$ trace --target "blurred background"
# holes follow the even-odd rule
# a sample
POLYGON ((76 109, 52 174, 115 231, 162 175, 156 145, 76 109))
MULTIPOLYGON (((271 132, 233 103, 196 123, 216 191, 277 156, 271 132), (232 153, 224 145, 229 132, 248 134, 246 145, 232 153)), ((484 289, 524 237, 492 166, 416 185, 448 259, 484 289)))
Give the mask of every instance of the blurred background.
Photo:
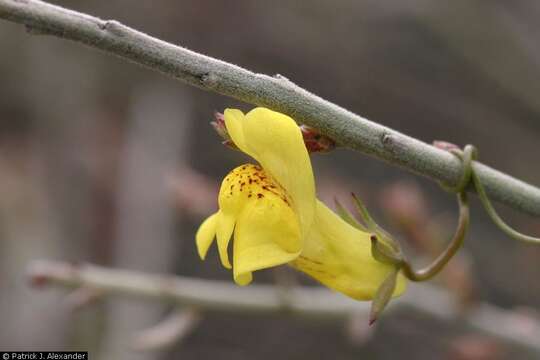
MULTIPOLYGON (((107 297, 75 311, 66 299, 69 293, 58 288, 39 291, 29 286, 25 272, 29 262, 38 258, 93 263, 110 267, 232 281, 231 274, 220 265, 214 248, 203 264, 196 255, 194 235, 200 221, 215 210, 219 183, 229 170, 247 160, 243 155, 225 148, 209 124, 214 111, 234 106, 248 111, 252 106, 188 86, 122 60, 64 40, 27 34, 23 27, 0 20, 0 319, 4 326, 0 334, 1 349, 89 349, 94 359, 163 359, 173 357, 209 359, 326 359, 394 359, 398 356, 417 359, 539 359, 538 350, 493 337, 466 325, 465 320, 476 304, 490 303, 509 316, 500 328, 513 326, 526 333, 540 322, 540 248, 510 240, 491 224, 475 198, 473 202, 473 223, 464 250, 432 284, 449 289, 462 313, 450 322, 432 318, 418 309, 398 309, 369 329, 366 319, 327 321, 249 314, 203 313, 201 321, 180 341, 154 351, 133 351, 133 340, 137 333, 166 319, 175 310, 163 304, 107 297)), ((105 19, 114 19, 159 38, 267 74, 281 74, 301 86, 360 115, 427 142, 446 140, 461 146, 472 142, 479 148, 481 161, 526 181, 540 186, 540 145, 540 2, 532 0, 455 0, 451 2, 418 0, 262 1, 69 1, 54 2, 105 19)), ((457 213, 454 197, 441 190, 437 184, 350 150, 339 149, 329 154, 313 156, 319 196, 330 205, 334 196, 349 204, 349 193, 355 190, 381 222, 398 235, 419 265, 436 255, 452 233, 457 213)), ((539 235, 540 220, 500 207, 501 214, 520 230, 539 235)), ((272 270, 256 273, 256 283, 273 282, 272 270)), ((315 285, 301 274, 288 274, 303 284, 315 285)))

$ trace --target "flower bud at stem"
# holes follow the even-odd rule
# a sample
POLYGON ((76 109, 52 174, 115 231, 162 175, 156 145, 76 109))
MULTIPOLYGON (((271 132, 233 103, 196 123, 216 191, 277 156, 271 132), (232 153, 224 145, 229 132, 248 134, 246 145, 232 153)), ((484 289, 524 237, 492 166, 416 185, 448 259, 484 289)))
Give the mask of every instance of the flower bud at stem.
POLYGON ((318 130, 309 126, 305 125, 301 125, 300 129, 302 133, 307 150, 311 153, 317 152, 324 153, 329 152, 335 148, 336 144, 334 140, 324 135, 320 134, 318 130))

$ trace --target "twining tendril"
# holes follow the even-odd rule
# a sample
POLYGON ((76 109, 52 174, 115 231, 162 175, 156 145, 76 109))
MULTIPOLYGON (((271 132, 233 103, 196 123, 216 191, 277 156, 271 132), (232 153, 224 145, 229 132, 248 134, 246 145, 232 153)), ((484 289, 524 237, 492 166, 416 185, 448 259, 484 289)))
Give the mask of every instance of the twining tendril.
POLYGON ((458 194, 459 214, 458 224, 454 235, 444 251, 429 265, 425 268, 420 270, 413 270, 409 262, 404 262, 402 266, 402 270, 405 276, 412 281, 424 281, 430 279, 439 273, 454 256, 462 245, 466 235, 470 221, 470 214, 467 197, 467 195, 464 191, 458 194))
POLYGON ((473 147, 467 147, 464 152, 454 153, 463 161, 463 173, 462 178, 456 186, 452 187, 444 186, 447 190, 457 193, 457 197, 459 209, 459 218, 456 230, 453 237, 447 246, 437 258, 429 266, 416 271, 405 257, 399 245, 390 234, 377 224, 359 198, 352 194, 357 211, 361 221, 356 220, 340 203, 336 201, 338 212, 345 221, 361 230, 371 232, 371 251, 373 258, 380 262, 392 265, 393 269, 379 287, 373 299, 370 314, 370 324, 374 323, 389 301, 393 293, 397 279, 400 273, 408 279, 415 282, 425 281, 437 275, 455 255, 463 243, 470 223, 470 212, 466 189, 468 185, 475 176, 472 166, 472 162, 476 151, 473 147))
POLYGON ((496 211, 488 197, 484 187, 476 173, 474 161, 478 156, 478 150, 472 145, 466 145, 463 150, 452 144, 444 142, 434 142, 435 146, 448 151, 460 159, 462 163, 462 177, 456 185, 452 186, 441 184, 444 189, 457 194, 459 210, 459 218, 456 230, 452 239, 442 253, 428 266, 419 270, 414 270, 410 262, 406 260, 397 242, 374 221, 361 201, 353 194, 357 210, 364 224, 360 224, 338 203, 339 213, 350 223, 361 227, 365 230, 372 232, 371 241, 371 249, 372 255, 377 261, 393 265, 394 269, 380 286, 373 300, 370 317, 370 323, 374 322, 388 303, 397 277, 400 272, 409 280, 417 282, 430 279, 439 273, 453 257, 463 244, 470 222, 470 210, 467 195, 467 188, 473 186, 476 191, 483 206, 491 219, 499 229, 512 238, 527 242, 540 244, 540 238, 531 236, 518 232, 503 221, 496 211))
POLYGON ((470 213, 466 191, 463 191, 458 194, 459 218, 457 227, 453 237, 445 249, 431 264, 424 268, 419 270, 414 270, 410 262, 406 260, 401 250, 396 251, 385 242, 380 241, 378 234, 374 234, 371 238, 372 244, 372 254, 376 260, 392 264, 400 268, 404 276, 412 281, 419 282, 429 280, 438 274, 453 257, 462 245, 466 235, 470 221, 470 213))
POLYGON ((478 155, 477 149, 472 145, 466 145, 463 151, 457 148, 448 149, 450 152, 458 157, 463 163, 463 169, 464 175, 455 188, 444 186, 446 189, 455 192, 459 192, 464 190, 471 180, 476 190, 480 200, 484 208, 491 219, 498 228, 510 237, 514 239, 532 243, 540 244, 540 238, 524 234, 514 229, 504 222, 495 209, 488 197, 484 187, 474 169, 475 165, 472 161, 477 159, 478 155))

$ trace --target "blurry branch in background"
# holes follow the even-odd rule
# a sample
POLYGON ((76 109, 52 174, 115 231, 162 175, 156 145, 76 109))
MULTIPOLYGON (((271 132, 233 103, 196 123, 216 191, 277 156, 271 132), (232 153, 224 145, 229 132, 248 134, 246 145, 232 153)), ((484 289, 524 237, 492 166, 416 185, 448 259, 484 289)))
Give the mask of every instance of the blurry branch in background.
POLYGON ((215 210, 216 198, 215 194, 219 192, 219 183, 210 179, 189 166, 184 166, 172 173, 166 174, 166 185, 171 193, 176 207, 179 211, 198 220, 203 217, 207 216, 210 212, 215 210))
MULTIPOLYGON (((185 277, 165 275, 152 275, 139 272, 109 269, 92 265, 49 261, 35 261, 29 265, 28 272, 31 284, 36 287, 55 286, 75 289, 90 288, 105 296, 115 295, 160 301, 178 306, 187 306, 186 310, 175 314, 163 323, 145 332, 147 336, 142 340, 136 341, 134 345, 148 349, 161 346, 151 339, 161 342, 171 338, 173 342, 183 336, 196 325, 200 312, 207 310, 269 314, 282 312, 293 315, 310 318, 348 319, 359 314, 368 315, 370 307, 368 303, 361 303, 319 287, 296 287, 290 289, 285 304, 279 289, 271 285, 253 285, 248 288, 234 285, 222 281, 202 280, 185 277)), ((540 353, 540 322, 533 317, 503 310, 487 304, 480 304, 469 310, 462 320, 473 328, 484 333, 540 353)), ((444 321, 453 320, 463 315, 446 291, 425 285, 411 284, 414 289, 395 301, 395 305, 391 307, 386 315, 401 308, 408 308, 444 321)))
POLYGON ((135 350, 150 350, 161 349, 176 345, 197 326, 201 318, 199 311, 195 308, 181 308, 175 310, 172 314, 163 321, 155 326, 142 331, 137 334, 132 342, 132 348, 135 350))
MULTIPOLYGON (((123 25, 117 21, 101 19, 36 0, 0 0, 0 17, 13 22, 24 24, 30 34, 51 35, 80 42, 161 72, 199 88, 229 96, 255 105, 264 106, 288 114, 296 120, 320 130, 324 134, 336 140, 339 145, 358 150, 450 186, 456 185, 460 181, 462 169, 460 161, 447 152, 358 116, 301 88, 282 76, 277 75, 273 77, 254 73, 232 64, 203 55, 152 37, 123 25)), ((490 198, 532 215, 540 215, 540 189, 479 163, 475 161, 474 168, 490 198)))

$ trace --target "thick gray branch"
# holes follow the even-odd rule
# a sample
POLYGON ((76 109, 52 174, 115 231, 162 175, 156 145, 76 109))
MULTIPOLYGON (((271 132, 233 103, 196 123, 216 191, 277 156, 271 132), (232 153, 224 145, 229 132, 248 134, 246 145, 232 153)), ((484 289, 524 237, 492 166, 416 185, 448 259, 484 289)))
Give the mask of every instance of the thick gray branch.
MULTIPOLYGON (((299 287, 290 289, 286 297, 275 287, 270 285, 251 285, 247 287, 240 287, 223 281, 199 280, 185 277, 154 275, 131 271, 116 270, 90 265, 74 265, 67 263, 41 260, 31 263, 28 271, 32 284, 41 286, 50 285, 71 288, 85 288, 90 289, 101 295, 119 295, 142 298, 188 306, 204 310, 210 310, 265 313, 287 312, 293 315, 314 318, 334 318, 343 319, 355 314, 365 314, 367 320, 370 304, 353 300, 319 287, 299 287)), ((487 304, 481 304, 467 312, 467 316, 462 318, 468 325, 480 331, 540 353, 540 324, 532 319, 525 325, 519 316, 487 304), (528 331, 523 331, 524 326, 528 331)), ((441 320, 452 321, 459 317, 461 312, 448 292, 433 287, 414 284, 409 284, 413 289, 391 303, 386 313, 404 307, 418 311, 441 320)))
MULTIPOLYGON (((254 73, 242 68, 165 42, 125 26, 116 21, 108 21, 35 0, 0 0, 0 18, 26 25, 31 33, 49 34, 83 43, 151 68, 200 88, 226 95, 250 103, 271 108, 289 115, 298 121, 317 128, 343 145, 363 152, 427 177, 452 185, 458 183, 461 173, 460 162, 450 154, 425 143, 360 117, 301 88, 282 77, 272 77, 254 73)), ((491 198, 514 208, 533 215, 540 215, 540 189, 477 162, 475 168, 491 198)))

